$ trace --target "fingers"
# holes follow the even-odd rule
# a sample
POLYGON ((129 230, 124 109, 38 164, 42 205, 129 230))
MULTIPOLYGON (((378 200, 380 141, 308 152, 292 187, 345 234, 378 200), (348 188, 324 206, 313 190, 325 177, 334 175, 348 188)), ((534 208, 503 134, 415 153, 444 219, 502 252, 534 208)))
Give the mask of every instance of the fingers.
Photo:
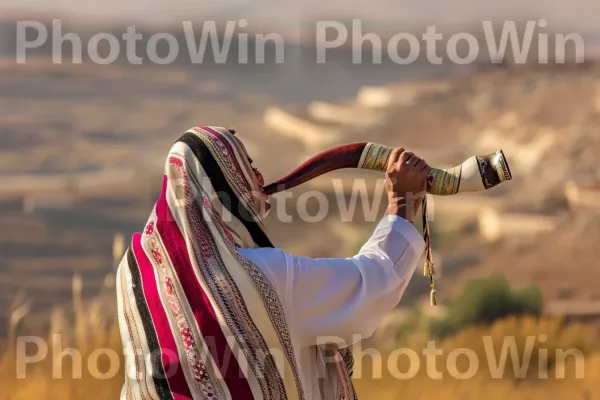
POLYGON ((400 158, 399 160, 401 164, 403 164, 412 165, 412 161, 413 157, 416 157, 413 152, 405 152, 403 153, 402 153, 400 158))
POLYGON ((411 170, 421 172, 428 172, 430 167, 428 165, 425 160, 422 159, 416 155, 412 152, 408 152, 401 148, 395 148, 392 152, 389 159, 388 164, 388 170, 393 168, 395 169, 403 165, 407 165, 411 167, 411 170))
POLYGON ((424 159, 419 159, 417 163, 414 165, 415 169, 419 171, 424 171, 428 166, 424 159))
POLYGON ((405 162, 405 164, 409 166, 412 171, 419 172, 428 172, 429 167, 426 161, 416 155, 412 154, 405 162))
POLYGON ((388 161, 388 169, 390 168, 400 160, 402 154, 404 154, 404 149, 400 147, 393 149, 393 150, 388 161))

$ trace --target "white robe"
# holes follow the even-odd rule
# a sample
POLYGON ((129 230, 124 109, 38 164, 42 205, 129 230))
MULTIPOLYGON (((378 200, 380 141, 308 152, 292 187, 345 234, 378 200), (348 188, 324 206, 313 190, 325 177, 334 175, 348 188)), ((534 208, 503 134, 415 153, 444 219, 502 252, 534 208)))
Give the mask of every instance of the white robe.
POLYGON ((307 400, 317 400, 321 398, 319 387, 315 345, 333 341, 346 345, 351 345, 371 336, 386 314, 397 306, 420 260, 425 246, 423 238, 413 224, 398 216, 386 216, 380 221, 373 234, 356 255, 350 258, 312 258, 295 256, 274 248, 239 249, 241 254, 262 269, 272 283, 280 298, 286 314, 298 362, 300 377, 307 400))

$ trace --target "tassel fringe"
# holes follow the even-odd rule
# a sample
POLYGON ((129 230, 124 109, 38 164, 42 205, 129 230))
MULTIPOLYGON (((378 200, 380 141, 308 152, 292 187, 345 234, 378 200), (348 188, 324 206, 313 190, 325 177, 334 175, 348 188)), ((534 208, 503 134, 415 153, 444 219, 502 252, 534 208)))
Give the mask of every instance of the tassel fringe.
POLYGON ((430 278, 431 293, 430 291, 430 304, 434 307, 438 305, 436 297, 436 287, 434 278, 435 272, 434 263, 432 257, 432 253, 431 238, 428 220, 427 203, 427 196, 423 201, 422 207, 423 219, 423 234, 426 248, 425 251, 426 253, 424 269, 424 275, 430 278))

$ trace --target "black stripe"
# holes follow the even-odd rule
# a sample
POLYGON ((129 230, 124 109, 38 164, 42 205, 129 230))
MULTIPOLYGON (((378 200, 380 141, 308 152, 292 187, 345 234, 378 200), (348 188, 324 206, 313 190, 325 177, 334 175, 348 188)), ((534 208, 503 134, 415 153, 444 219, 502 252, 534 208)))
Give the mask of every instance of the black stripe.
POLYGON ((133 290, 138 311, 140 315, 151 357, 153 375, 153 379, 156 391, 161 400, 174 400, 163 368, 161 357, 161 351, 148 306, 147 306, 143 290, 140 271, 131 247, 127 250, 128 263, 132 278, 133 290))
POLYGON ((217 162, 204 142, 196 135, 190 132, 187 132, 179 138, 177 142, 182 142, 190 147, 208 175, 212 185, 218 195, 220 200, 225 206, 237 219, 241 221, 249 232, 256 244, 260 247, 273 247, 273 246, 266 234, 256 222, 248 210, 242 204, 229 185, 217 162))

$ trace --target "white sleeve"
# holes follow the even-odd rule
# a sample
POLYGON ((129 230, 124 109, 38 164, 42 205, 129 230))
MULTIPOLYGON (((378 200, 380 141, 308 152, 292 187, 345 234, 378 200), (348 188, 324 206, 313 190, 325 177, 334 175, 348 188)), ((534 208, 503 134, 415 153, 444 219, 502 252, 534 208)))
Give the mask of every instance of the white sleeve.
POLYGON ((396 307, 412 276, 424 250, 423 238, 411 223, 397 216, 385 216, 356 256, 349 258, 310 258, 291 255, 280 249, 240 249, 241 253, 263 270, 275 287, 285 309, 289 325, 295 337, 307 346, 332 342, 350 345, 371 336, 386 314, 396 307))

